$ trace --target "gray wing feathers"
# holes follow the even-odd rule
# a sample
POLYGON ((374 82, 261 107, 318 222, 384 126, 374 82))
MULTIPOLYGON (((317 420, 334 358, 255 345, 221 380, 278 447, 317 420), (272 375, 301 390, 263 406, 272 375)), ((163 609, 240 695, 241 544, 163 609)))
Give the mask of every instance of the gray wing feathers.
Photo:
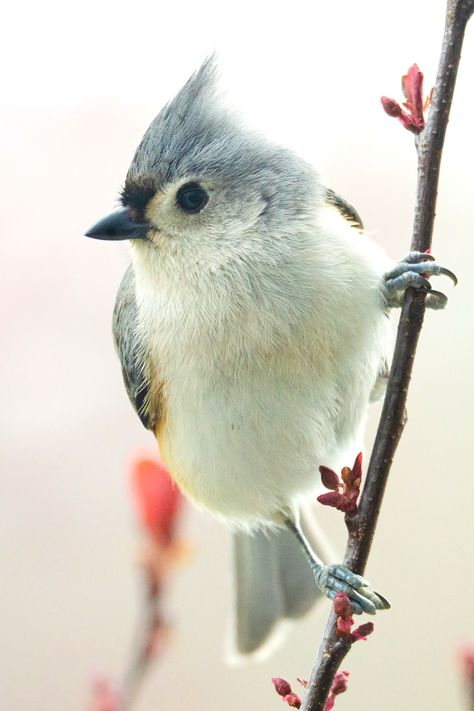
POLYGON ((153 429, 155 418, 151 418, 147 412, 147 405, 149 390, 146 377, 144 373, 143 358, 144 354, 138 332, 138 315, 135 294, 134 272, 131 265, 125 273, 117 294, 113 318, 113 333, 116 350, 120 360, 124 382, 130 400, 141 421, 146 428, 153 429))
MULTIPOLYGON (((299 618, 311 609, 317 600, 322 594, 317 587, 310 566, 293 534, 283 529, 267 531, 259 531, 252 535, 239 532, 233 534, 235 614, 232 644, 232 656, 249 655, 259 651, 264 646, 271 646, 278 633, 278 621, 299 618)), ((305 525, 305 530, 319 556, 324 560, 328 560, 328 551, 318 533, 316 540, 305 525)))

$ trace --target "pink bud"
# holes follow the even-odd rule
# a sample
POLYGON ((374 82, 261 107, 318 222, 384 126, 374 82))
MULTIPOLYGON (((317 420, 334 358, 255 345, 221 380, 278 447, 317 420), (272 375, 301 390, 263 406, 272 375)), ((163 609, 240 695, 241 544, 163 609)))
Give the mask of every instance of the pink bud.
POLYGON ((347 618, 339 617, 338 616, 336 625, 336 629, 338 636, 342 637, 346 637, 350 636, 351 632, 351 628, 354 623, 354 621, 352 617, 347 618))
POLYGON ((301 697, 297 694, 293 692, 291 692, 283 697, 283 699, 290 707, 299 708, 301 707, 301 703, 302 703, 301 697))
POLYGON ((351 604, 348 596, 344 592, 340 592, 335 595, 334 601, 334 610, 336 615, 344 619, 350 617, 352 612, 351 609, 351 604))
POLYGON ((352 641, 354 642, 362 640, 366 640, 369 635, 373 633, 374 629, 374 623, 370 622, 361 625, 352 632, 352 641))
POLYGON ((273 677, 272 682, 274 685, 276 691, 280 696, 284 697, 288 695, 292 692, 291 686, 288 681, 282 678, 278 677, 273 677))
POLYGON ((138 515, 143 526, 153 538, 165 545, 169 545, 173 539, 178 518, 183 501, 180 491, 171 479, 165 466, 158 460, 143 458, 139 458, 133 463, 131 474, 132 491, 138 515))
POLYGON ((324 466, 320 466, 319 470, 321 474, 321 479, 324 486, 328 489, 332 490, 337 491, 340 485, 340 481, 338 475, 334 471, 329 468, 324 466))
POLYGON ((341 473, 342 479, 344 483, 348 487, 350 487, 351 483, 351 469, 346 466, 342 468, 341 473))
POLYGON ((336 673, 331 689, 331 694, 335 696, 345 692, 348 686, 348 681, 350 674, 348 671, 340 671, 336 673))
POLYGON ((420 117, 423 122, 423 74, 417 65, 413 64, 409 69, 406 75, 402 76, 402 90, 406 100, 406 106, 413 114, 415 119, 420 117))
POLYGON ((360 487, 360 483, 362 476, 362 451, 357 456, 354 463, 351 473, 351 479, 353 486, 358 488, 360 487))
POLYGON ((333 708, 335 703, 335 697, 332 695, 330 695, 327 700, 326 704, 324 708, 324 711, 332 711, 333 708))
POLYGON ((395 117, 399 117, 402 112, 400 105, 394 100, 388 97, 382 96, 381 101, 384 111, 390 116, 395 117))
POLYGON ((423 103, 423 74, 415 63, 402 78, 402 90, 406 100, 403 104, 404 109, 395 101, 387 97, 382 97, 381 101, 384 109, 388 115, 398 118, 402 125, 408 130, 416 134, 420 133, 425 127, 425 122, 423 112, 430 104, 430 98, 423 103))
POLYGON ((342 505, 344 500, 342 495, 336 492, 331 492, 317 496, 317 501, 324 505, 333 507, 338 508, 342 505))

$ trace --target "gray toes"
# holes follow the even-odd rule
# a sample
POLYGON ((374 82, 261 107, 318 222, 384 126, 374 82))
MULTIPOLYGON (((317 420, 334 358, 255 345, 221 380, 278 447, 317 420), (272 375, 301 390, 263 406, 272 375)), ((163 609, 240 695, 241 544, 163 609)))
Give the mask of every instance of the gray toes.
POLYGON ((354 614, 360 614, 363 612, 373 615, 378 610, 387 609, 391 606, 383 597, 371 589, 368 581, 361 576, 354 573, 345 566, 336 564, 328 566, 319 566, 314 568, 315 576, 318 586, 328 598, 334 599, 338 593, 343 593, 347 595, 350 601, 352 610, 354 614))
POLYGON ((353 614, 359 615, 364 613, 365 610, 364 610, 360 604, 356 602, 351 599, 351 606, 353 614))
POLYGON ((351 586, 357 589, 369 586, 370 584, 366 579, 359 575, 354 573, 349 569, 345 566, 336 564, 328 566, 328 573, 333 576, 343 580, 351 586))
POLYGON ((401 261, 411 264, 425 261, 435 261, 435 259, 430 253, 414 251, 410 251, 401 261))
POLYGON ((393 276, 390 272, 386 281, 386 287, 389 293, 405 290, 409 287, 416 288, 421 288, 427 290, 431 290, 431 285, 427 278, 422 275, 422 274, 415 271, 405 271, 397 275, 394 269, 393 276))
POLYGON ((388 307, 401 306, 403 293, 408 288, 422 289, 434 295, 426 299, 426 307, 434 309, 443 309, 447 302, 447 298, 443 293, 432 290, 428 277, 443 275, 451 279, 456 286, 458 280, 456 275, 450 270, 437 263, 431 255, 418 252, 410 252, 405 259, 384 275, 385 284, 388 295, 388 307))

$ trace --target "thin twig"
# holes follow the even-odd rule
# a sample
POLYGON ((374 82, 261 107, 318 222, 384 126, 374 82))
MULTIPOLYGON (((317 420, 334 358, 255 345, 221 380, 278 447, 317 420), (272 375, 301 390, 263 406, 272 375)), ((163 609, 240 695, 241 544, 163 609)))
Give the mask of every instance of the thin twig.
POLYGON ((141 611, 142 616, 139 622, 134 642, 132 655, 124 679, 120 693, 120 698, 117 711, 128 711, 132 706, 143 679, 155 657, 154 648, 159 631, 165 629, 160 612, 160 591, 146 570, 145 575, 143 595, 143 603, 141 611))
MULTIPOLYGON (((395 452, 406 421, 405 408, 415 353, 425 311, 425 295, 408 288, 398 327, 395 349, 382 412, 358 512, 354 517, 345 516, 349 534, 344 563, 355 572, 363 575, 374 534, 386 484, 395 452)), ((466 25, 474 10, 474 0, 448 0, 445 29, 437 77, 426 128, 416 139, 418 159, 418 182, 413 235, 411 250, 424 251, 431 247, 442 150, 444 141, 466 25)), ((335 616, 331 611, 320 648, 309 681, 303 711, 323 711, 334 676, 351 645, 342 644, 336 633, 335 616)))

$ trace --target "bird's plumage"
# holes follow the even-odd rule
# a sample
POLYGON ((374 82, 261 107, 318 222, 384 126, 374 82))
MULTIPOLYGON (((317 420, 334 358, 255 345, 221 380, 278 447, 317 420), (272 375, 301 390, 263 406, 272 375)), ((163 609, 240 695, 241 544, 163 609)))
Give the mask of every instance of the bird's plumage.
POLYGON ((369 399, 387 360, 389 341, 382 273, 390 262, 364 233, 359 215, 344 199, 322 186, 316 170, 299 156, 251 131, 217 98, 214 62, 209 59, 153 121, 134 156, 121 198, 131 220, 148 226, 147 239, 133 239, 131 264, 118 293, 113 329, 128 394, 144 425, 155 432, 164 460, 177 483, 197 504, 213 512, 239 532, 235 551, 240 564, 237 605, 241 612, 255 596, 256 612, 241 614, 239 651, 251 651, 263 642, 280 616, 298 616, 315 600, 301 553, 295 556, 287 535, 259 533, 248 539, 242 531, 271 529, 296 516, 303 501, 319 487, 318 464, 338 467, 351 462, 359 449, 369 399), (177 201, 178 190, 189 184, 198 185, 208 198, 204 208, 191 215, 183 212, 177 201), (262 588, 272 579, 280 588, 259 624, 258 605, 265 607, 262 588), (293 566, 292 580, 282 580, 285 559, 289 570, 293 566), (293 595, 296 580, 306 592, 298 598, 293 595))

